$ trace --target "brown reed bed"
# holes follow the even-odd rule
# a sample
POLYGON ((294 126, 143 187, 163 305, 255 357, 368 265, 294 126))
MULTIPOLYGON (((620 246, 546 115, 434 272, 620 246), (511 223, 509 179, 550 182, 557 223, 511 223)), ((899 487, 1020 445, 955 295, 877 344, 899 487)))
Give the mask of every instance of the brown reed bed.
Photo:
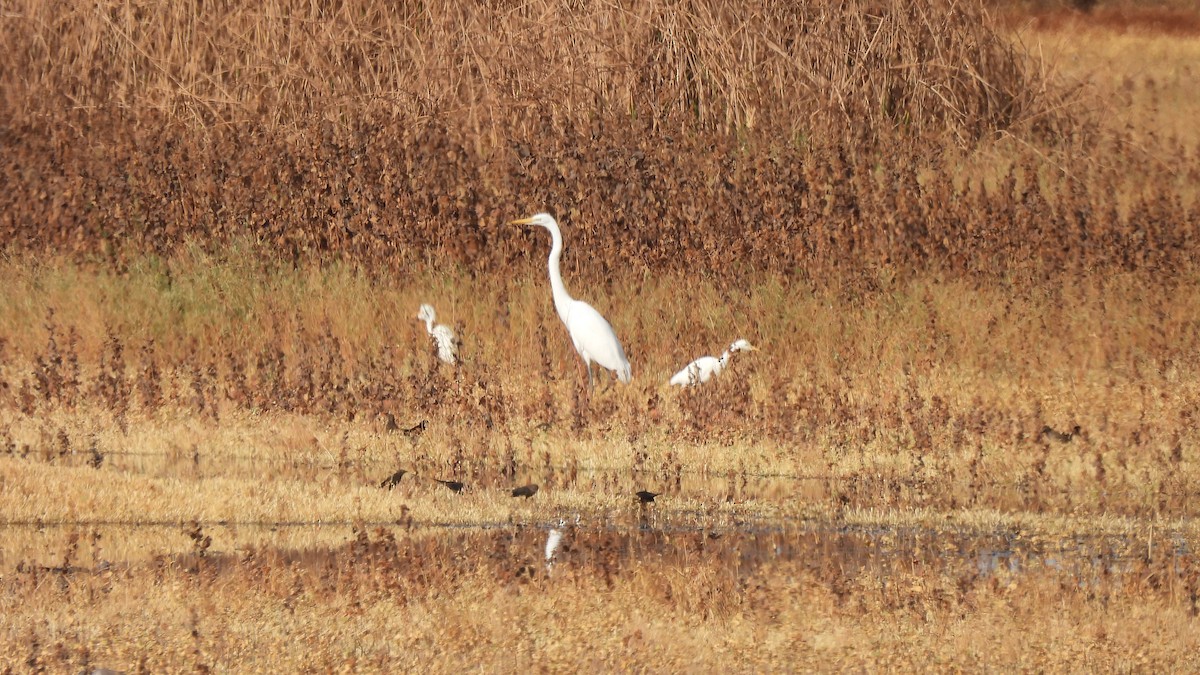
POLYGON ((0 145, 0 514, 0 663, 12 671, 462 670, 1030 669, 1181 670, 1196 650, 1197 321, 1194 96, 1187 44, 1169 36, 1080 23, 996 23, 989 7, 945 1, 779 6, 701 2, 624 7, 595 3, 385 5, 367 2, 232 4, 9 3, 0 19, 0 145), (546 241, 498 224, 544 208, 564 221, 567 286, 610 318, 634 363, 634 383, 586 393, 544 283, 546 241), (669 374, 740 336, 762 347, 702 390, 667 388, 669 374), (439 366, 414 312, 430 301, 465 341, 459 367, 439 366), (544 553, 550 527, 563 533, 551 565, 544 553), (663 495, 643 505, 638 489, 663 495))
POLYGON ((490 275, 507 275, 529 251, 528 238, 492 226, 530 210, 549 209, 561 217, 590 257, 574 263, 584 279, 609 280, 618 270, 677 271, 701 268, 727 281, 752 268, 817 280, 879 268, 902 273, 934 267, 955 275, 1000 276, 1066 268, 1172 269, 1185 264, 1195 222, 1194 168, 1185 139, 1136 144, 1114 129, 1101 134, 1082 90, 1019 49, 979 5, 935 2, 781 9, 751 4, 644 5, 635 12, 600 3, 570 10, 552 1, 513 9, 474 5, 399 7, 361 2, 321 8, 307 3, 215 7, 180 4, 152 11, 118 5, 21 3, 5 22, 7 145, 0 237, 12 251, 71 251, 123 267, 147 252, 170 254, 190 244, 217 248, 236 238, 258 240, 274 255, 294 260, 346 260, 375 269, 406 271, 430 261, 490 275))

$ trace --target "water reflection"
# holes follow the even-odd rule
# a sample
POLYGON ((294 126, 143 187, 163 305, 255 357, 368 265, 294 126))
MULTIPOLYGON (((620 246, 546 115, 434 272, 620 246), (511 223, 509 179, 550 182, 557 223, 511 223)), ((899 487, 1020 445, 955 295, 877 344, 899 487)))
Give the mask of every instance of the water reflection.
MULTIPOLYGON (((917 527, 863 527, 811 522, 800 525, 752 523, 739 526, 701 527, 674 523, 656 524, 649 518, 630 526, 583 520, 566 528, 561 552, 555 557, 557 569, 605 564, 683 564, 699 555, 739 576, 753 575, 762 565, 788 561, 814 569, 836 569, 842 574, 869 573, 885 577, 922 571, 989 577, 1050 573, 1068 576, 1077 587, 1088 588, 1153 565, 1160 583, 1195 573, 1194 546, 1183 536, 1164 537, 1155 552, 1147 550, 1146 541, 1119 535, 1078 535, 1056 538, 1007 532, 938 531, 917 527)), ((451 540, 464 551, 505 551, 516 560, 537 561, 550 529, 563 527, 557 519, 541 523, 329 523, 232 522, 199 524, 167 523, 105 523, 52 525, 14 524, 0 526, 0 571, 7 573, 33 569, 86 572, 140 564, 166 556, 235 558, 251 550, 293 551, 308 556, 333 555, 365 531, 409 541, 451 540), (211 538, 211 547, 197 548, 196 530, 211 538)))

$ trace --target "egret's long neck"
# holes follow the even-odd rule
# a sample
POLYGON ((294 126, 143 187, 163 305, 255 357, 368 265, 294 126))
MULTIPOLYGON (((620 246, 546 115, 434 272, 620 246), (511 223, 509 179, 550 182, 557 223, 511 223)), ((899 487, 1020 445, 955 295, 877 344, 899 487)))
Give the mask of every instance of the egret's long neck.
POLYGON ((433 333, 433 326, 434 318, 426 316, 425 321, 427 328, 427 332, 431 334, 433 333))
POLYGON ((719 359, 719 363, 723 369, 728 363, 731 356, 731 350, 726 350, 719 359))
POLYGON ((548 260, 548 266, 553 298, 557 312, 565 323, 570 305, 573 300, 565 289, 560 270, 560 262, 563 246, 563 242, 561 234, 557 229, 547 228, 550 232, 552 239, 552 246, 548 260))

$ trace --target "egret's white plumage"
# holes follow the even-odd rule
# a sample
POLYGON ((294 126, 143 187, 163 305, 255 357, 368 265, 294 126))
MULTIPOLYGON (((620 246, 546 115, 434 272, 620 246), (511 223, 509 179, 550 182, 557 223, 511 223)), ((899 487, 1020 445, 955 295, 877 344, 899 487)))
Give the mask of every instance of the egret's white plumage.
POLYGON ((575 514, 572 524, 568 525, 568 521, 564 518, 558 520, 556 527, 551 528, 548 534, 545 546, 545 562, 547 574, 551 572, 555 557, 558 552, 565 533, 573 533, 575 529, 580 525, 581 519, 580 514, 575 514))
POLYGON ((556 310, 570 334, 574 347, 585 363, 590 386, 593 380, 591 366, 593 362, 608 370, 613 371, 622 383, 631 382, 631 368, 622 346, 608 321, 596 310, 585 302, 573 299, 567 292, 563 283, 560 270, 560 261, 563 245, 561 232, 555 219, 547 213, 540 213, 532 217, 514 221, 510 224, 531 225, 546 228, 551 233, 552 245, 548 260, 548 266, 553 298, 556 310))
MULTIPOLYGON (((557 551, 562 539, 563 533, 560 529, 555 528, 550 530, 546 543, 545 550, 545 559, 548 567, 557 551)), ((561 527, 565 524, 560 522, 559 526, 561 527)))
POLYGON ((720 357, 704 356, 695 360, 676 373, 670 380, 670 385, 683 387, 692 386, 708 382, 711 378, 718 375, 727 367, 732 354, 741 351, 753 351, 757 349, 744 339, 738 339, 720 357))
POLYGON ((450 364, 456 364, 459 340, 451 328, 442 324, 435 325, 436 315, 433 307, 428 304, 422 304, 416 318, 426 323, 427 331, 436 345, 438 358, 444 362, 450 364))

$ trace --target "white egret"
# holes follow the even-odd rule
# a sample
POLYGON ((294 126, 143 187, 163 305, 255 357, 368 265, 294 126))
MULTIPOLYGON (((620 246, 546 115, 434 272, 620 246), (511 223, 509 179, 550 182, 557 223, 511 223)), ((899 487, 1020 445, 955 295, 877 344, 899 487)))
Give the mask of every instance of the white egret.
POLYGON ((561 529, 566 525, 565 520, 560 520, 557 528, 552 528, 549 532, 545 547, 545 559, 547 568, 549 568, 562 540, 563 533, 561 529))
POLYGON ((556 310, 569 333, 574 347, 583 360, 587 370, 589 387, 593 385, 592 363, 614 372, 622 383, 631 382, 631 368, 622 346, 608 321, 596 310, 585 302, 573 299, 566 290, 560 273, 560 260, 563 247, 562 235, 556 220, 548 214, 540 213, 531 217, 510 222, 511 224, 540 226, 550 231, 553 244, 547 261, 553 298, 556 310))
POLYGON ((438 358, 447 364, 455 364, 457 360, 457 353, 460 342, 452 329, 443 324, 434 325, 436 315, 433 307, 428 304, 422 304, 416 318, 426 323, 427 331, 436 345, 438 358))
POLYGON ((685 387, 708 382, 713 377, 718 375, 726 368, 733 353, 744 351, 753 351, 757 349, 746 340, 738 339, 719 358, 711 356, 703 356, 693 361, 674 375, 669 381, 670 385, 685 387))
POLYGON ((573 534, 576 528, 580 525, 581 519, 579 514, 576 514, 572 523, 568 526, 568 521, 564 518, 560 518, 557 522, 556 526, 550 529, 547 538, 545 546, 545 562, 547 574, 551 573, 555 557, 559 551, 564 536, 568 531, 573 534))

